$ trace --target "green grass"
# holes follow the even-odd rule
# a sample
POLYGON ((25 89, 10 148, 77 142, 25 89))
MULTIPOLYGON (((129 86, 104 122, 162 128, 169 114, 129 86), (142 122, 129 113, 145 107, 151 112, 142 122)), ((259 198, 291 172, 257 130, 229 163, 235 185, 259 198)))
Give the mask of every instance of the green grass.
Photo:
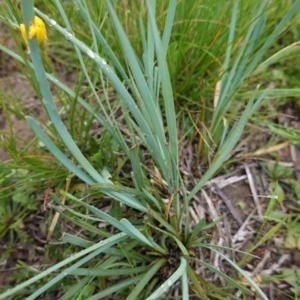
MULTIPOLYGON (((296 12, 300 6, 300 1, 291 1, 290 5, 284 5, 279 1, 264 0, 253 3, 242 1, 110 1, 21 1, 20 8, 8 0, 1 7, 1 19, 17 45, 14 51, 0 44, 0 49, 14 59, 33 87, 47 115, 47 120, 24 113, 21 105, 11 109, 12 100, 2 91, 1 106, 7 117, 18 115, 26 120, 37 137, 28 143, 29 147, 19 153, 15 138, 2 140, 12 159, 2 163, 1 176, 0 236, 7 245, 0 259, 5 261, 18 243, 35 244, 21 224, 46 206, 45 228, 45 258, 36 266, 31 261, 15 263, 21 274, 8 280, 0 295, 0 299, 40 299, 46 295, 61 299, 175 299, 188 299, 194 297, 202 299, 239 299, 256 295, 262 299, 268 299, 264 283, 271 284, 274 277, 259 275, 260 281, 247 268, 260 250, 278 234, 297 237, 293 229, 300 220, 292 217, 299 194, 299 185, 291 168, 284 168, 272 148, 286 140, 289 145, 298 145, 299 132, 289 123, 283 125, 277 121, 281 113, 275 109, 295 100, 299 93, 295 76, 298 67, 289 60, 291 55, 298 55, 297 46, 293 45, 297 38, 296 12), (209 181, 251 161, 255 157, 270 161, 260 165, 271 189, 264 197, 269 200, 255 229, 257 233, 246 248, 236 249, 222 240, 226 218, 205 191, 211 188, 209 181), (35 38, 29 40, 30 56, 26 51, 18 30, 19 22, 29 27, 35 14, 42 18, 47 25, 48 42, 41 50, 35 38), (248 135, 255 136, 261 129, 274 135, 270 142, 256 145, 260 149, 246 151, 236 158, 235 150, 248 135), (185 145, 192 145, 192 163, 186 166, 185 145), (195 219, 190 210, 200 200, 197 208, 205 211, 195 219), (293 190, 288 194, 283 188, 288 185, 293 190), (290 84, 281 84, 286 78, 290 84)), ((284 269, 280 280, 291 283, 295 296, 299 289, 288 269, 284 269)), ((256 186, 264 185, 256 178, 256 186)))

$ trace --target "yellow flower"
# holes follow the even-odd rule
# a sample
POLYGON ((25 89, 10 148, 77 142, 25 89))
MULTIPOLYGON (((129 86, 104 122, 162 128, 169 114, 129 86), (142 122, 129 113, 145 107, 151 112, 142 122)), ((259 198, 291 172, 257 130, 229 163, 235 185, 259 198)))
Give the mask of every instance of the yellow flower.
MULTIPOLYGON (((34 18, 34 22, 31 23, 29 27, 29 39, 31 39, 35 37, 37 39, 39 46, 42 46, 47 39, 47 34, 46 27, 44 21, 40 18, 36 16, 34 18)), ((21 30, 22 37, 27 46, 28 52, 29 53, 30 51, 25 26, 24 24, 20 24, 19 26, 20 32, 21 30)))

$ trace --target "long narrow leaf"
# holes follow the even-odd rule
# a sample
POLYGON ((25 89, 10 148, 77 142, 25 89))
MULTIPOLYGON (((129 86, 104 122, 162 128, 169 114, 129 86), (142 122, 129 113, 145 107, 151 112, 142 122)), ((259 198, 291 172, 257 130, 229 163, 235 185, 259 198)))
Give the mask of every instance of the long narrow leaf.
POLYGON ((67 276, 71 274, 75 271, 81 266, 85 263, 88 262, 98 255, 106 250, 116 243, 116 241, 113 241, 109 243, 106 243, 102 241, 102 243, 97 249, 80 260, 72 265, 72 266, 64 270, 61 273, 50 280, 30 296, 25 299, 28 300, 33 300, 49 289, 57 283, 67 276))
POLYGON ((166 260, 165 259, 161 259, 155 263, 143 276, 142 278, 129 295, 126 299, 127 300, 133 300, 138 299, 138 297, 142 291, 149 283, 152 277, 156 275, 160 268, 165 264, 166 260))
POLYGON ((102 299, 106 297, 114 294, 119 292, 123 289, 141 280, 143 275, 139 275, 132 278, 127 279, 123 281, 121 281, 106 289, 86 299, 87 300, 95 300, 102 299))
MULTIPOLYGON (((145 143, 150 152, 153 156, 153 158, 161 169, 166 179, 168 178, 168 172, 166 166, 167 153, 165 143, 157 139, 160 130, 153 132, 144 116, 141 112, 130 94, 118 77, 114 71, 103 58, 93 51, 68 31, 60 26, 45 14, 36 9, 37 14, 50 24, 54 28, 61 33, 78 48, 85 53, 100 67, 102 71, 126 105, 128 109, 132 114, 140 129, 139 133, 140 137, 145 143)), ((87 166, 86 170, 92 173, 93 177, 97 179, 100 183, 103 179, 91 169, 90 162, 85 165, 87 166)), ((80 165, 84 160, 80 161, 80 165)), ((156 124, 157 126, 157 119, 156 124)))
POLYGON ((95 183, 95 181, 88 175, 77 166, 69 159, 65 156, 62 152, 50 139, 31 117, 27 117, 27 121, 28 123, 35 133, 49 150, 63 165, 75 175, 86 183, 91 184, 95 183))
POLYGON ((187 262, 185 258, 181 257, 181 261, 179 266, 177 270, 163 283, 162 282, 161 286, 148 297, 147 296, 146 300, 155 300, 157 299, 170 289, 181 276, 186 272, 187 262))
POLYGON ((73 255, 53 266, 24 282, 18 285, 13 288, 8 290, 0 295, 0 299, 7 299, 8 297, 13 295, 17 293, 28 286, 29 286, 39 280, 51 274, 52 273, 57 271, 68 264, 69 264, 83 256, 87 255, 90 253, 94 253, 94 251, 99 250, 99 251, 105 249, 101 247, 105 247, 108 245, 113 245, 122 241, 127 235, 124 233, 118 233, 120 234, 116 234, 110 238, 107 239, 99 242, 90 247, 79 252, 73 255))
POLYGON ((167 251, 156 244, 157 243, 152 242, 138 230, 126 219, 123 219, 119 222, 125 227, 123 227, 125 231, 128 235, 132 236, 144 243, 150 247, 164 254, 167 254, 167 251))
POLYGON ((222 165, 237 143, 249 118, 254 111, 258 106, 267 94, 268 92, 267 90, 255 101, 254 99, 250 100, 242 115, 242 116, 238 123, 232 128, 231 132, 226 139, 226 140, 217 153, 209 169, 201 178, 197 184, 188 195, 187 200, 190 201, 193 197, 206 183, 222 165))
MULTIPOLYGON (((163 97, 166 116, 168 129, 171 158, 170 164, 172 175, 172 186, 173 190, 170 190, 173 192, 178 189, 178 185, 179 181, 178 176, 178 140, 176 120, 176 116, 174 103, 172 86, 168 67, 166 58, 166 54, 163 47, 159 34, 154 14, 153 9, 149 2, 146 2, 148 9, 148 14, 151 26, 156 51, 156 55, 158 60, 158 67, 161 80, 163 97)), ((168 25, 171 26, 171 24, 168 25)))
POLYGON ((79 203, 93 213, 99 218, 104 221, 123 232, 126 232, 127 230, 120 221, 105 213, 96 207, 86 203, 77 198, 69 193, 67 193, 63 191, 60 192, 69 199, 75 201, 79 203))
MULTIPOLYGON (((229 258, 227 256, 211 247, 208 246, 207 248, 221 256, 224 259, 228 262, 244 277, 256 291, 264 300, 268 300, 268 298, 265 294, 256 283, 249 275, 249 274, 242 269, 235 263, 229 258)), ((239 288, 241 288, 240 285, 239 288)))

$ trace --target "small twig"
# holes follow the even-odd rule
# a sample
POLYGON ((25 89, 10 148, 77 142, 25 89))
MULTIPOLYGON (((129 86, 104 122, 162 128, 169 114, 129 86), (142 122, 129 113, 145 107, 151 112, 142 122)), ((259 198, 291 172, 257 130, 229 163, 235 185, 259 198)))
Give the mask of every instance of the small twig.
POLYGON ((258 215, 261 219, 263 218, 262 207, 261 207, 257 192, 255 183, 254 182, 252 174, 249 167, 246 165, 245 164, 245 169, 247 176, 249 184, 249 185, 253 198, 258 214, 258 215))
MULTIPOLYGON (((47 241, 51 240, 52 234, 56 226, 60 216, 60 212, 57 211, 54 216, 50 225, 49 228, 47 236, 47 241)), ((68 192, 70 188, 71 180, 69 177, 66 182, 66 184, 65 188, 66 192, 68 192)), ((66 199, 65 200, 65 195, 62 200, 62 204, 64 204, 66 199)))
POLYGON ((199 219, 193 207, 189 207, 189 211, 191 216, 192 222, 193 220, 195 225, 196 224, 199 222, 199 219))
MULTIPOLYGON (((203 219, 205 216, 205 212, 204 208, 195 201, 192 205, 192 206, 194 209, 194 210, 198 217, 198 221, 197 222, 201 219, 203 219)), ((198 202, 200 203, 199 200, 198 202)))
POLYGON ((48 184, 48 186, 45 192, 45 193, 43 201, 43 209, 45 212, 47 208, 47 204, 49 196, 52 191, 52 180, 50 180, 48 184))
POLYGON ((296 146, 294 145, 290 145, 290 150, 292 162, 293 162, 295 175, 298 181, 300 181, 300 167, 297 163, 297 157, 296 146))
MULTIPOLYGON (((202 194, 204 197, 206 201, 210 212, 211 218, 213 221, 217 220, 220 216, 215 208, 215 206, 212 201, 210 197, 209 197, 205 191, 206 190, 202 190, 202 194)), ((217 228, 219 233, 219 236, 224 238, 227 246, 229 245, 229 238, 224 231, 220 223, 218 222, 216 225, 217 228)))
POLYGON ((287 147, 289 144, 289 142, 284 142, 270 147, 264 148, 258 150, 253 153, 254 156, 261 156, 265 154, 276 152, 287 147))
POLYGON ((269 260, 271 256, 271 252, 270 250, 266 250, 262 258, 255 268, 252 272, 252 276, 257 275, 261 272, 265 265, 269 260))
POLYGON ((232 239, 234 246, 237 247, 237 242, 240 241, 241 237, 245 240, 249 238, 249 235, 253 235, 254 230, 251 227, 251 231, 250 228, 247 229, 246 227, 248 226, 249 227, 250 221, 254 214, 256 210, 257 209, 253 209, 244 222, 240 227, 238 231, 235 234, 232 239))
MULTIPOLYGON (((203 196, 204 196, 205 199, 210 211, 211 217, 211 218, 213 221, 217 219, 219 216, 219 215, 216 210, 215 207, 215 206, 212 201, 210 197, 209 197, 205 191, 205 190, 202 189, 201 191, 203 196)), ((220 233, 221 235, 222 231, 222 229, 220 233)))
POLYGON ((235 208, 233 206, 231 202, 223 192, 217 185, 218 184, 213 184, 213 192, 219 196, 223 201, 226 206, 231 214, 238 223, 240 226, 244 223, 243 222, 239 214, 235 208))
POLYGON ((228 174, 226 175, 224 177, 224 175, 217 177, 207 182, 206 186, 212 186, 215 184, 217 184, 220 189, 221 189, 229 185, 242 181, 248 177, 245 175, 232 175, 229 177, 228 178, 228 174))
POLYGON ((273 272, 278 272, 278 271, 282 265, 286 263, 290 258, 290 254, 282 254, 280 258, 277 263, 271 264, 273 265, 269 267, 269 269, 260 271, 262 272, 260 273, 264 275, 269 275, 275 273, 273 272))

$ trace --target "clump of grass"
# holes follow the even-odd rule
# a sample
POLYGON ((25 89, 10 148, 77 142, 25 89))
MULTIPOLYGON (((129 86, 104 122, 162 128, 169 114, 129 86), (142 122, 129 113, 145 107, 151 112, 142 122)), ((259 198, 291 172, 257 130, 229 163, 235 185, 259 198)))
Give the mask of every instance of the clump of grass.
MULTIPOLYGON (((252 289, 263 299, 268 299, 257 283, 234 259, 234 249, 210 244, 210 231, 219 222, 218 218, 209 223, 202 217, 192 224, 189 207, 194 198, 208 181, 221 169, 239 140, 250 117, 257 109, 269 91, 258 88, 246 99, 239 94, 245 80, 256 70, 274 41, 300 5, 300 1, 296 1, 271 33, 264 37, 264 30, 268 1, 261 1, 260 5, 251 9, 251 20, 244 30, 244 38, 236 37, 240 9, 247 9, 239 1, 221 6, 214 2, 214 6, 223 21, 227 12, 231 10, 231 18, 226 30, 219 39, 220 31, 227 27, 220 22, 216 25, 205 20, 201 23, 205 10, 212 14, 206 3, 201 11, 195 9, 196 3, 169 1, 166 7, 161 7, 154 1, 142 2, 141 13, 132 18, 126 16, 120 20, 121 6, 116 8, 111 0, 95 5, 95 11, 84 1, 73 0, 74 9, 70 17, 65 5, 58 0, 52 1, 59 16, 46 14, 33 6, 33 1, 21 0, 22 18, 27 32, 36 14, 69 44, 68 51, 72 51, 72 60, 76 58, 80 71, 78 85, 71 89, 54 74, 47 72, 44 66, 51 70, 47 49, 40 50, 36 38, 29 39, 30 56, 20 56, 0 45, 1 49, 34 71, 37 89, 49 118, 49 125, 41 125, 31 117, 26 117, 29 125, 65 171, 68 184, 56 186, 57 190, 51 194, 53 201, 50 205, 58 214, 68 220, 80 234, 65 234, 61 240, 80 250, 11 289, 0 294, 0 300, 18 294, 27 299, 35 299, 55 289, 61 299, 117 297, 123 299, 157 299, 164 297, 223 299, 238 292, 244 295, 253 295, 252 289), (178 129, 176 103, 196 79, 189 80, 188 74, 207 77, 215 62, 217 66, 216 78, 206 80, 210 90, 218 85, 214 103, 203 102, 204 144, 204 161, 210 161, 207 170, 191 189, 185 181, 180 170, 180 139, 178 129), (189 28, 193 28, 201 42, 211 46, 206 49, 190 45, 183 39, 189 28), (208 255, 216 255, 226 262, 228 269, 221 269, 198 256, 199 250, 208 255), (103 33, 104 28, 109 28, 122 51, 116 51, 115 46, 103 33), (72 21, 76 17, 89 34, 77 33, 72 21), (192 56, 194 69, 181 68, 183 58, 192 56), (62 107, 58 109, 52 89, 59 91, 62 107), (131 36, 132 24, 138 27, 139 37, 131 36), (96 123, 97 136, 90 137, 92 125, 96 123), (210 282, 204 277, 208 273, 217 280, 210 282), (189 11, 195 12, 195 17, 188 22, 189 11), (251 288, 241 282, 240 277, 244 277, 251 288), (35 291, 25 289, 38 285, 35 291), (201 70, 202 62, 207 60, 206 66, 201 70), (176 82, 184 81, 177 89, 176 82), (172 36, 173 26, 177 34, 172 36), (185 25, 180 27, 181 19, 185 25)), ((17 14, 8 0, 11 16, 17 14)))

